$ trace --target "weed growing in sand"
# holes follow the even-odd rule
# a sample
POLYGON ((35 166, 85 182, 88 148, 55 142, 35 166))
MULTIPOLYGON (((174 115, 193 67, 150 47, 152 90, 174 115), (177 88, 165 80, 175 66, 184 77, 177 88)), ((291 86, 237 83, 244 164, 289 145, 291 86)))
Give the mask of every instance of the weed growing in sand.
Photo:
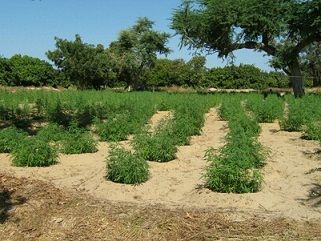
POLYGON ((110 180, 117 183, 132 184, 137 184, 142 183, 148 180, 149 174, 148 168, 148 164, 142 156, 138 154, 128 151, 121 147, 113 146, 110 151, 109 155, 107 159, 107 173, 106 177, 110 180))
POLYGON ((52 165, 57 163, 57 157, 58 159, 57 151, 44 141, 39 139, 35 137, 25 138, 20 144, 15 146, 12 152, 12 164, 15 166, 39 167, 44 167, 52 165))

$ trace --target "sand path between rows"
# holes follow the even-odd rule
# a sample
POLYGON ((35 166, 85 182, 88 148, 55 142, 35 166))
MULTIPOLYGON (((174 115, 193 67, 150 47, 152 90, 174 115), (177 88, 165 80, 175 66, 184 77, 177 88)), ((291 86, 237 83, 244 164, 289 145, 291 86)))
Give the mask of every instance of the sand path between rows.
MULTIPOLYGON (((202 187, 204 183, 203 175, 207 165, 204 155, 207 149, 212 147, 217 150, 224 145, 224 137, 228 131, 226 122, 220 120, 214 107, 205 116, 205 123, 200 136, 192 136, 190 145, 179 147, 176 160, 166 163, 149 162, 151 177, 146 183, 135 186, 113 183, 105 179, 105 160, 108 153, 108 143, 99 143, 98 152, 93 154, 69 155, 61 155, 59 164, 46 168, 19 168, 10 166, 9 155, 0 154, 0 170, 19 176, 39 179, 51 182, 58 187, 64 189, 84 192, 93 196, 115 202, 131 202, 143 205, 162 204, 167 207, 210 208, 235 211, 237 220, 241 220, 248 213, 260 213, 283 216, 301 220, 321 219, 321 206, 313 207, 311 202, 304 201, 308 196, 311 185, 320 175, 320 171, 309 175, 305 173, 314 168, 320 167, 321 162, 310 158, 304 152, 313 152, 320 146, 317 142, 302 140, 299 133, 291 133, 280 131, 278 123, 262 124, 262 132, 260 136, 260 142, 271 150, 271 154, 263 171, 265 181, 260 192, 252 194, 230 194, 216 193, 202 187)), ((158 121, 169 115, 165 112, 158 112, 153 118, 158 121)))

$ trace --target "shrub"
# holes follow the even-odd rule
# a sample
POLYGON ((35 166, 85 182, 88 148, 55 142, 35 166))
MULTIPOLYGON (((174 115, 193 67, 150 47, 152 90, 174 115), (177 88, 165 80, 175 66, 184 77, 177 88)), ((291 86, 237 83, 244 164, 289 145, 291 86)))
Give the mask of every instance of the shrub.
POLYGON ((228 165, 216 164, 212 164, 208 170, 206 174, 207 180, 208 180, 206 186, 210 189, 214 191, 226 193, 252 193, 258 191, 261 185, 262 180, 262 176, 259 170, 253 169, 248 169, 236 168, 232 166, 228 165))
POLYGON ((126 140, 127 137, 130 131, 129 125, 128 124, 129 116, 128 116, 124 114, 121 114, 109 119, 105 122, 103 122, 96 124, 97 132, 101 139, 101 140, 106 141, 119 141, 126 140))
POLYGON ((43 128, 37 133, 37 137, 42 140, 48 142, 54 141, 55 142, 62 140, 65 133, 64 129, 59 126, 58 125, 53 123, 54 124, 49 124, 49 125, 43 128))
POLYGON ((148 180, 149 174, 148 168, 148 164, 141 155, 136 154, 119 147, 112 147, 109 155, 107 159, 107 179, 117 183, 133 184, 137 184, 142 183, 148 180))
POLYGON ((56 150, 44 141, 34 137, 30 138, 26 138, 18 145, 16 145, 12 152, 12 161, 13 165, 17 166, 40 167, 44 167, 52 165, 57 163, 58 156, 56 150))
POLYGON ((10 153, 21 141, 27 137, 27 133, 21 131, 14 127, 10 127, 0 131, 0 152, 3 153, 10 153))
POLYGON ((306 124, 305 133, 305 138, 311 140, 316 140, 321 141, 321 121, 311 121, 306 124))
POLYGON ((78 129, 72 129, 74 130, 70 130, 63 136, 62 143, 62 153, 69 154, 93 153, 97 151, 97 143, 92 137, 89 133, 83 131, 78 129))
POLYGON ((167 124, 164 127, 160 129, 155 133, 149 133, 146 131, 135 136, 134 143, 134 147, 138 152, 145 160, 161 162, 167 162, 175 159, 176 155, 177 148, 171 135, 168 134, 169 129, 166 128, 167 124))

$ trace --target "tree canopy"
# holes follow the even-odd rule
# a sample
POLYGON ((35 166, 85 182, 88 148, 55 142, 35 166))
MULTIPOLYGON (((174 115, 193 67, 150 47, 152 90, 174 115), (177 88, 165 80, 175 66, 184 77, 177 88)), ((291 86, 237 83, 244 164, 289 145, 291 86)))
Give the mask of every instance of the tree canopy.
POLYGON ((55 38, 56 42, 56 49, 52 51, 47 51, 47 56, 65 76, 70 82, 83 89, 86 88, 99 88, 103 85, 109 85, 113 80, 114 74, 111 68, 111 59, 107 50, 106 51, 102 45, 95 46, 90 44, 84 43, 79 35, 76 35, 74 41, 69 41, 65 39, 55 38))
POLYGON ((120 33, 118 39, 110 44, 109 50, 115 60, 118 71, 119 78, 129 85, 133 86, 134 88, 138 88, 140 86, 145 84, 141 82, 141 77, 143 76, 144 72, 154 66, 155 62, 157 59, 157 54, 166 54, 170 52, 170 49, 166 46, 170 35, 167 33, 153 30, 154 21, 153 22, 147 18, 139 18, 135 25, 121 32, 120 33))
POLYGON ((312 43, 321 41, 321 1, 317 0, 302 1, 296 0, 267 0, 263 1, 259 0, 183 0, 181 6, 173 12, 172 27, 181 37, 181 45, 204 50, 210 53, 218 53, 218 57, 227 57, 233 55, 233 51, 241 49, 251 49, 257 51, 263 51, 268 55, 273 56, 273 65, 282 69, 289 75, 296 96, 302 96, 304 92, 303 80, 299 64, 299 55, 305 47, 312 43))

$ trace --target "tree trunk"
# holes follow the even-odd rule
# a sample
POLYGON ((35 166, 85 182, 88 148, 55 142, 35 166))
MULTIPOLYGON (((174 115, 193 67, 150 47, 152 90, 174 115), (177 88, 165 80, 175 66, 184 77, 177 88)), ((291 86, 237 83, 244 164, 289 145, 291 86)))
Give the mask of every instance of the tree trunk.
POLYGON ((301 72, 299 63, 297 59, 290 65, 289 64, 290 80, 290 81, 292 84, 294 95, 296 98, 304 96, 305 92, 304 87, 304 82, 303 77, 301 72))

